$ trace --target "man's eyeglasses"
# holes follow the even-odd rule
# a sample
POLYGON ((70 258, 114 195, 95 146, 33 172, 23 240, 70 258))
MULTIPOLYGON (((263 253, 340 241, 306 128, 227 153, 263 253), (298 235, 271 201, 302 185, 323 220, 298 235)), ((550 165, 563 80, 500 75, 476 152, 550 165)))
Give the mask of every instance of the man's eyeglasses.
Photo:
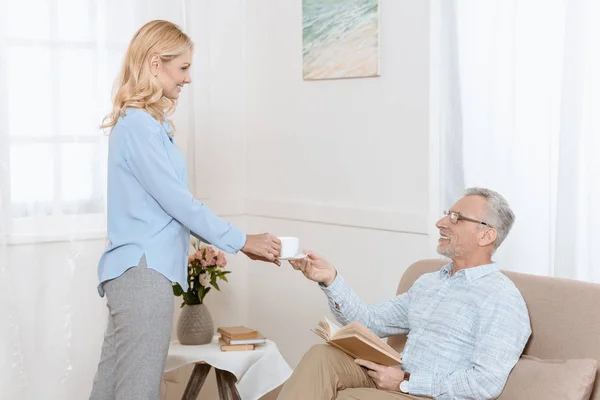
POLYGON ((493 228, 493 226, 485 222, 467 217, 466 217, 461 214, 457 212, 451 211, 443 211, 444 215, 449 216, 450 221, 454 224, 458 224, 458 221, 463 220, 472 222, 488 226, 492 228, 493 228))

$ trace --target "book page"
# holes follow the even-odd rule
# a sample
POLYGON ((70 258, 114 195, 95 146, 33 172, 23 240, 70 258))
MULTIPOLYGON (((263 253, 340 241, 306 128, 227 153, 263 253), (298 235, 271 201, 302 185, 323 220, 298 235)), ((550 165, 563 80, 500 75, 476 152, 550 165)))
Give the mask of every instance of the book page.
POLYGON ((328 324, 329 328, 329 337, 332 337, 343 328, 326 317, 324 317, 327 324, 328 324))
POLYGON ((400 354, 379 337, 357 321, 355 321, 343 328, 343 329, 337 337, 342 338, 350 337, 355 335, 360 337, 364 340, 371 344, 375 347, 380 349, 384 352, 395 356, 400 354))
POLYGON ((310 330, 319 336, 324 340, 328 342, 330 338, 329 333, 329 328, 325 322, 321 321, 320 321, 317 328, 312 329, 310 330))
POLYGON ((334 322, 330 320, 326 317, 324 317, 324 321, 319 321, 317 328, 311 330, 316 334, 326 341, 328 341, 342 328, 334 322))
POLYGON ((365 341, 362 337, 356 335, 350 337, 334 339, 328 342, 331 345, 343 351, 347 354, 354 358, 358 358, 374 362, 378 364, 390 366, 403 364, 398 353, 390 355, 376 347, 373 347, 370 342, 365 341))

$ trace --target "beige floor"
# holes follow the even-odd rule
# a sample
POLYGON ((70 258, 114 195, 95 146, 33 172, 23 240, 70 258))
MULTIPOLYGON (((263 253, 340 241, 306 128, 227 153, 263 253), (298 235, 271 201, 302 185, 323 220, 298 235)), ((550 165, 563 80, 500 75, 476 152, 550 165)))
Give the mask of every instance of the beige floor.
MULTIPOLYGON (((182 396, 189 378, 193 369, 193 365, 187 365, 164 375, 161 390, 161 400, 180 400, 182 396)), ((214 369, 212 369, 207 378, 197 399, 208 400, 218 400, 218 393, 216 383, 216 379, 214 373, 214 369)), ((262 397, 261 400, 275 400, 281 388, 278 388, 262 397)))

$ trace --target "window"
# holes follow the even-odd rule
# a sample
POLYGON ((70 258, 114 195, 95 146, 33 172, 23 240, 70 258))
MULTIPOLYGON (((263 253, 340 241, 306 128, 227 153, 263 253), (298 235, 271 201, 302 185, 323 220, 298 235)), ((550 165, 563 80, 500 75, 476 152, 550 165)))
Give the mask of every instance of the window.
POLYGON ((106 11, 110 4, 88 0, 22 0, 6 2, 0 17, 0 91, 5 94, 0 102, 0 136, 1 188, 3 196, 9 234, 17 237, 30 235, 39 236, 72 235, 74 231, 104 233, 105 181, 107 138, 98 128, 104 115, 109 111, 112 83, 118 71, 124 44, 106 41, 106 11))

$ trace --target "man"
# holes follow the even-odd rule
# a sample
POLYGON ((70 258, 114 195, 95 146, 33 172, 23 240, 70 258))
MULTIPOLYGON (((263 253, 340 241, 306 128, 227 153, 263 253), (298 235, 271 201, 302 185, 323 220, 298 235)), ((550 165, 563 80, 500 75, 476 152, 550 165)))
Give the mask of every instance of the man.
POLYGON ((494 399, 500 395, 510 372, 518 360, 531 333, 528 311, 519 291, 491 260, 492 255, 509 233, 514 221, 514 215, 506 201, 499 193, 486 189, 472 188, 436 223, 440 236, 437 251, 452 260, 439 271, 421 276, 406 293, 376 305, 366 305, 346 284, 336 269, 320 256, 310 252, 305 259, 291 262, 294 268, 302 271, 307 278, 318 283, 328 298, 332 313, 340 323, 346 324, 357 320, 381 337, 409 333, 407 343, 403 350, 401 367, 387 367, 363 360, 355 360, 338 350, 325 344, 315 346, 307 352, 280 393, 280 400, 307 399, 381 400, 434 398, 439 399, 494 399))

